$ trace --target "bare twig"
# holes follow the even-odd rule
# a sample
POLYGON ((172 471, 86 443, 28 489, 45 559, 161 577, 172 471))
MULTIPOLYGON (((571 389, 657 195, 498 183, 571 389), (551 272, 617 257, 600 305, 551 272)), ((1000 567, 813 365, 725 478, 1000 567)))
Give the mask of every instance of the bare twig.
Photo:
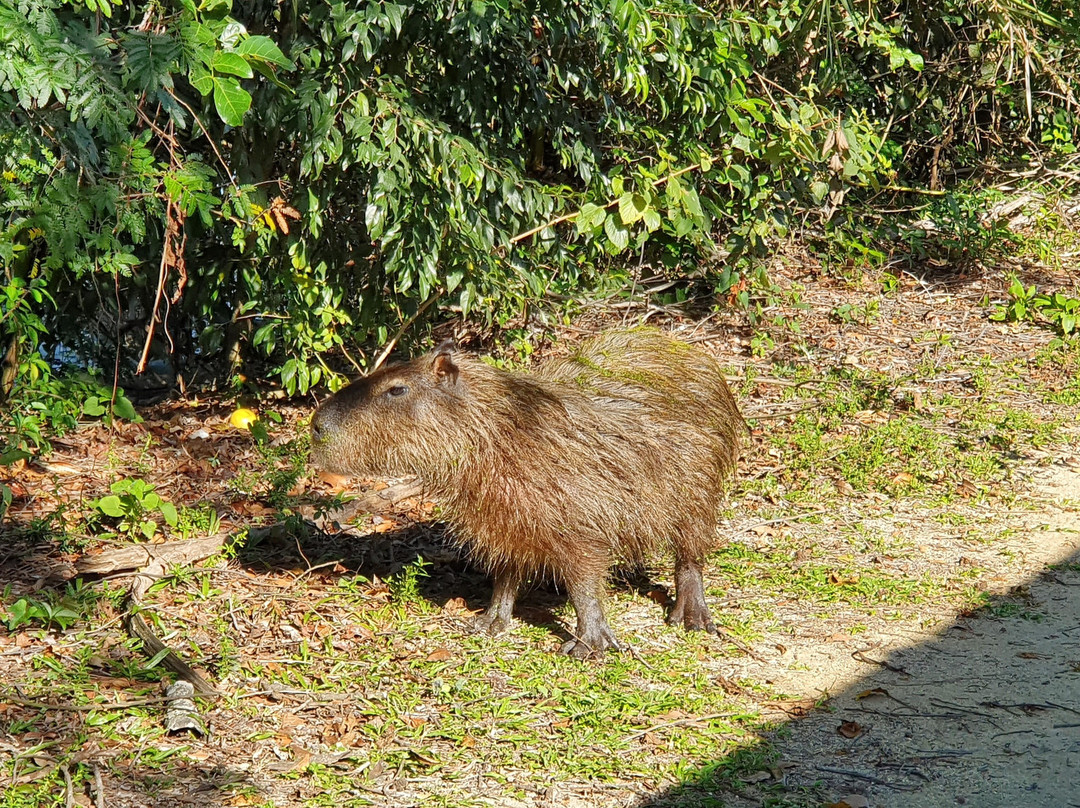
POLYGON ((59 766, 59 768, 64 780, 65 786, 65 804, 66 808, 74 808, 75 804, 72 779, 67 764, 59 766))
MULTIPOLYGON (((170 198, 166 204, 165 224, 158 280, 154 303, 151 310, 149 323, 142 353, 136 369, 136 374, 143 373, 147 365, 164 292, 170 269, 175 267, 181 272, 181 285, 187 272, 183 269, 186 235, 183 230, 185 215, 183 209, 178 209, 170 198)), ((163 328, 172 350, 174 346, 168 330, 166 317, 162 317, 163 328)))
POLYGON ((860 772, 854 770, 825 766, 818 766, 815 768, 819 771, 842 775, 865 781, 874 784, 900 791, 908 791, 915 790, 916 786, 905 784, 901 784, 893 783, 869 774, 860 772))
POLYGON ((166 697, 152 697, 143 699, 115 702, 84 704, 79 705, 67 703, 53 704, 7 695, 0 695, 0 702, 15 704, 48 712, 56 711, 65 712, 85 712, 109 710, 120 710, 163 703, 170 700, 166 697))
POLYGON ((393 349, 400 338, 405 332, 423 313, 429 306, 437 300, 441 293, 441 289, 437 288, 417 310, 414 314, 405 320, 377 358, 371 370, 374 371, 381 367, 393 349))
POLYGON ((660 723, 643 730, 628 735, 624 740, 628 742, 660 729, 670 727, 690 725, 717 719, 730 718, 737 716, 739 713, 717 713, 700 716, 693 716, 675 720, 660 723))
POLYGON ((762 527, 774 524, 793 522, 819 515, 825 512, 826 508, 820 508, 799 514, 758 522, 739 531, 736 535, 742 535, 762 527))
POLYGON ((781 418, 820 408, 822 404, 820 400, 815 399, 807 403, 799 406, 787 408, 751 408, 743 411, 744 418, 750 420, 769 420, 781 418))
POLYGON ((189 682, 202 697, 220 695, 211 684, 182 660, 176 653, 168 649, 149 627, 138 611, 143 597, 154 582, 165 574, 169 568, 181 564, 192 564, 219 551, 224 544, 226 534, 219 534, 208 538, 193 541, 171 542, 160 545, 133 545, 92 557, 80 559, 76 568, 83 573, 103 573, 126 569, 140 569, 128 592, 128 631, 143 642, 144 649, 150 657, 163 653, 161 665, 189 682))
POLYGON ((94 776, 95 804, 95 808, 105 808, 106 804, 101 770, 98 764, 94 763, 92 766, 94 776))

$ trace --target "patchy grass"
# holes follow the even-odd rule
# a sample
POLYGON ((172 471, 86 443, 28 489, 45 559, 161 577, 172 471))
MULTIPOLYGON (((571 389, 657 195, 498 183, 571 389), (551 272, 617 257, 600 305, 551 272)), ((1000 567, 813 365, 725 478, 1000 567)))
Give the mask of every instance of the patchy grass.
MULTIPOLYGON (((756 420, 739 482, 721 516, 721 545, 709 560, 705 584, 721 636, 689 635, 662 622, 671 584, 670 560, 659 557, 611 585, 610 623, 631 650, 591 664, 556 656, 574 616, 559 591, 541 586, 521 599, 514 630, 497 639, 472 633, 471 618, 484 605, 491 585, 444 540, 428 503, 408 501, 393 513, 358 517, 340 534, 325 517, 344 502, 318 485, 306 464, 306 411, 289 411, 249 433, 228 429, 223 407, 166 409, 142 424, 83 431, 54 449, 55 472, 39 464, 22 469, 36 488, 17 478, 0 614, 0 726, 9 756, 0 757, 1 808, 85 804, 103 790, 109 805, 187 805, 193 795, 220 806, 504 805, 563 804, 574 806, 818 805, 838 796, 784 784, 784 771, 768 739, 819 701, 786 697, 787 673, 814 670, 813 649, 834 644, 848 657, 894 627, 934 628, 962 613, 1037 621, 1040 607, 998 584, 1017 563, 1015 514, 1035 508, 1027 481, 1032 469, 1073 440, 1080 406, 1080 349, 1024 324, 987 325, 992 286, 947 300, 898 275, 888 282, 853 275, 822 293, 812 285, 789 297, 799 322, 744 339, 743 353, 720 351, 742 380, 736 387, 747 410, 797 413, 756 420), (123 621, 128 580, 78 580, 69 567, 77 557, 145 537, 94 510, 116 479, 143 480, 178 512, 174 525, 156 518, 155 541, 193 539, 227 532, 234 540, 198 567, 173 568, 152 587, 142 614, 160 637, 222 688, 220 700, 199 702, 212 730, 209 739, 164 733, 158 681, 167 676, 126 633, 123 621), (329 528, 325 536, 303 527, 313 517, 329 528), (761 663, 769 675, 747 675, 749 658, 761 663)), ((151 517, 162 508, 139 488, 151 517)))

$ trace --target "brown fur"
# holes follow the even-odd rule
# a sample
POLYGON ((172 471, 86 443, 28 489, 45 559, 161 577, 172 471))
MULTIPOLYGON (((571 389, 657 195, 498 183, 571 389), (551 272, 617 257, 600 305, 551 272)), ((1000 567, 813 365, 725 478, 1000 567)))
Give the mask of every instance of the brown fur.
POLYGON ((519 587, 529 579, 548 575, 566 586, 578 616, 578 633, 562 650, 582 658, 619 645, 603 617, 600 600, 608 571, 616 558, 638 559, 662 542, 670 545, 676 558, 676 601, 669 619, 692 629, 715 630, 705 604, 700 565, 715 542, 715 517, 726 477, 734 471, 742 419, 717 365, 707 354, 650 329, 601 333, 568 358, 543 364, 534 374, 509 373, 448 349, 379 371, 352 384, 322 406, 313 420, 314 461, 330 471, 367 476, 417 474, 442 506, 445 518, 473 555, 495 578, 494 602, 480 622, 493 630, 507 625, 519 587))

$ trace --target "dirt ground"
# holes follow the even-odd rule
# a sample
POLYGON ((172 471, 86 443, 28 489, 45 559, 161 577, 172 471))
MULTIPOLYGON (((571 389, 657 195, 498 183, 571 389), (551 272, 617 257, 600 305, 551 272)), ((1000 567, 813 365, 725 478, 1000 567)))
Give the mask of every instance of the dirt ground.
POLYGON ((769 679, 784 692, 814 698, 829 694, 828 710, 791 722, 777 737, 789 787, 821 781, 834 796, 860 795, 879 808, 970 806, 1001 808, 1016 806, 1080 806, 1080 571, 1080 471, 1060 461, 1037 474, 1032 512, 1018 517, 1016 535, 997 551, 1015 553, 1013 569, 993 582, 1005 594, 1020 598, 1031 610, 1031 618, 960 617, 924 627, 898 626, 836 641, 797 631, 782 639, 788 648, 781 658, 803 664, 777 668, 775 658, 745 659, 731 674, 769 679), (1047 565, 1072 564, 1072 570, 1046 570, 1047 565))
MULTIPOLYGON (((304 770, 305 760, 352 766, 357 805, 468 805, 615 808, 794 806, 1080 807, 1080 454, 1076 405, 1055 405, 1048 397, 1076 382, 1042 359, 1054 335, 1043 326, 989 322, 985 300, 1000 300, 1005 285, 999 273, 899 278, 900 291, 883 296, 880 280, 842 281, 780 266, 774 274, 789 290, 801 286, 801 307, 772 311, 799 319, 801 332, 774 331, 775 349, 763 356, 751 351, 752 329, 721 317, 700 321, 658 308, 660 325, 712 352, 735 374, 747 374, 739 400, 750 420, 790 407, 783 367, 809 372, 816 381, 846 369, 882 375, 889 399, 839 417, 828 438, 857 437, 916 413, 933 431, 987 444, 961 421, 970 402, 1000 403, 1030 419, 1032 431, 1056 417, 1065 423, 1051 444, 1012 446, 1004 473, 972 482, 961 467, 933 473, 922 490, 896 495, 888 480, 854 489, 831 458, 809 472, 794 471, 795 417, 757 421, 731 508, 719 527, 729 549, 761 550, 782 572, 808 562, 819 568, 885 570, 888 581, 942 580, 946 595, 924 606, 917 596, 893 608, 869 608, 856 597, 801 600, 796 586, 721 574, 718 560, 706 572, 714 614, 739 616, 753 637, 741 647, 716 638, 681 659, 690 673, 732 694, 747 727, 766 719, 779 728, 760 733, 780 753, 777 762, 736 767, 743 785, 716 785, 707 772, 740 756, 710 759, 727 742, 708 737, 709 715, 624 716, 625 758, 644 753, 655 774, 613 764, 599 777, 564 768, 553 777, 534 764, 490 764, 497 752, 434 735, 418 752, 408 745, 438 718, 429 697, 399 720, 400 767, 368 763, 381 749, 365 709, 412 683, 410 665, 482 666, 477 678, 500 675, 494 657, 528 660, 558 646, 558 617, 529 618, 542 594, 526 599, 519 624, 500 644, 477 647, 451 603, 466 598, 465 611, 482 609, 486 580, 429 536, 430 506, 408 518, 364 517, 346 533, 322 536, 330 550, 285 532, 249 553, 197 571, 204 586, 180 582, 156 595, 153 603, 189 649, 230 647, 237 661, 218 682, 243 693, 239 704, 207 711, 214 730, 208 741, 139 740, 158 719, 131 720, 115 737, 89 730, 105 784, 75 784, 79 805, 102 793, 115 805, 323 806, 326 789, 304 770), (285 680, 300 642, 321 642, 331 635, 338 666, 309 664, 319 687, 354 701, 320 700, 307 684, 282 695, 242 673, 268 659, 285 680), (418 551, 437 562, 420 610, 404 608, 372 629, 363 621, 389 598, 386 583, 418 551), (146 767, 145 745, 190 757, 167 778, 146 767), (353 675, 348 665, 379 648, 389 680, 353 675), (989 606, 962 614, 958 592, 972 580, 987 594, 989 606), (670 725, 695 733, 691 755, 681 759, 675 734, 638 729, 670 725), (343 585, 356 589, 353 601, 338 602, 343 585), (504 780, 480 779, 497 765, 504 780), (875 541, 854 542, 863 528, 875 541), (231 777, 249 790, 233 794, 231 777), (780 479, 772 490, 751 484, 780 479), (325 603, 313 618, 308 604, 325 603), (125 765, 108 765, 122 751, 125 765)), ((232 535, 279 519, 278 504, 258 493, 269 475, 248 434, 227 427, 230 402, 175 403, 111 432, 94 425, 65 437, 11 478, 20 542, 0 550, 0 573, 8 601, 60 590, 82 556, 102 552, 98 537, 84 535, 88 505, 120 477, 147 479, 177 504, 199 504, 220 516, 220 534, 232 535), (55 539, 70 531, 81 540, 69 546, 55 539)), ((60 681, 78 653, 112 654, 121 663, 122 613, 69 634, 0 629, 0 721, 0 746, 26 786, 48 775, 49 759, 34 751, 65 739, 63 720, 85 733, 79 712, 52 717, 31 734, 18 692, 53 700, 40 684, 49 670, 30 664, 55 658, 60 681)), ((612 593, 614 621, 644 659, 693 643, 660 627, 656 601, 624 590, 612 593)), ((498 695, 528 700, 542 728, 521 746, 529 752, 573 737, 549 702, 503 678, 498 695)), ((123 702, 151 676, 110 675, 96 687, 118 689, 123 702)), ((284 439, 311 410, 303 404, 285 412, 284 439)), ((1039 288, 1074 288, 1072 279, 1042 275, 1039 288)), ((604 323, 585 323, 560 335, 569 341, 604 323)), ((644 673, 637 669, 622 686, 635 695, 644 673)), ((482 717, 474 731, 496 733, 497 719, 482 717)))

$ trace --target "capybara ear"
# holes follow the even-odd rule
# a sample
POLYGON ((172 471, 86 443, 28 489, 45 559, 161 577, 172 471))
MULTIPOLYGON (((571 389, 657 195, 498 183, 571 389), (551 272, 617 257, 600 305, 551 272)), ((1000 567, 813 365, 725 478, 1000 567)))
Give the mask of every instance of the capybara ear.
POLYGON ((446 339, 435 350, 433 358, 432 369, 437 383, 455 385, 457 381, 459 370, 453 360, 452 355, 456 349, 456 345, 452 339, 446 339))

